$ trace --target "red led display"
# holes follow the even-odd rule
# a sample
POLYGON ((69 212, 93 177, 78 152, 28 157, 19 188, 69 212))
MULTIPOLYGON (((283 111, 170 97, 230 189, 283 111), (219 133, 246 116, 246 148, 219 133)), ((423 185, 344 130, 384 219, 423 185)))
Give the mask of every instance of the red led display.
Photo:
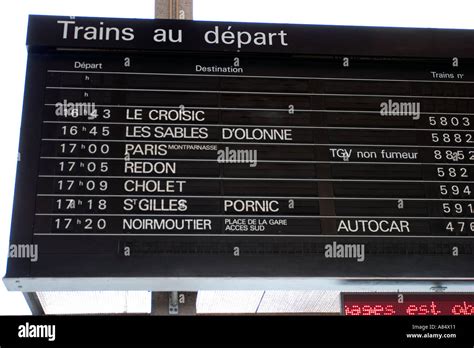
POLYGON ((347 294, 342 294, 343 311, 343 315, 350 316, 426 316, 433 315, 474 316, 474 294, 375 294, 347 294))

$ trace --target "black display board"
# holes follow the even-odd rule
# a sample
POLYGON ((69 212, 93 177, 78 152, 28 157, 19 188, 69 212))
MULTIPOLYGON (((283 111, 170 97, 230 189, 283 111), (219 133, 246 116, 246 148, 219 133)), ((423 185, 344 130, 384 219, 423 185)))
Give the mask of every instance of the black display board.
POLYGON ((473 279, 474 197, 473 167, 474 163, 474 31, 320 26, 31 16, 28 31, 28 62, 8 269, 5 281, 10 289, 21 290, 23 281, 30 280, 30 290, 47 288, 41 280, 62 279, 64 288, 74 289, 87 277, 91 288, 100 288, 100 280, 115 278, 130 282, 145 278, 157 280, 195 278, 195 289, 201 280, 221 278, 284 278, 397 279, 473 279), (31 255, 11 252, 22 248, 31 255))

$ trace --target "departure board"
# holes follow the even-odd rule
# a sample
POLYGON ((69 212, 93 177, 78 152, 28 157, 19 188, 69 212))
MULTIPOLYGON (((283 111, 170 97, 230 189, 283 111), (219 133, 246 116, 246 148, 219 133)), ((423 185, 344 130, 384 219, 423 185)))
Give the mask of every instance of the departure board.
POLYGON ((28 37, 29 52, 8 270, 5 281, 10 289, 21 290, 22 279, 38 280, 37 287, 44 289, 41 279, 66 279, 65 288, 73 289, 80 279, 120 278, 125 281, 140 278, 179 279, 192 277, 198 279, 254 277, 293 277, 363 279, 474 279, 474 186, 474 32, 462 30, 399 29, 204 22, 31 16, 28 37))

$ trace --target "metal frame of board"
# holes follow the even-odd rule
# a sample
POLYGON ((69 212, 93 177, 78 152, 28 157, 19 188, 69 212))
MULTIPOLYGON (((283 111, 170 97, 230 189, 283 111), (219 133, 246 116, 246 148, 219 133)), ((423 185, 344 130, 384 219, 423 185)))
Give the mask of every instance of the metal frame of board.
MULTIPOLYGON (((446 64, 450 63, 453 57, 472 62, 474 58, 474 32, 465 30, 453 30, 345 27, 179 21, 130 20, 31 16, 28 41, 31 54, 42 53, 46 56, 56 54, 74 54, 80 51, 92 54, 107 52, 152 53, 158 49, 171 54, 181 54, 185 52, 234 55, 273 54, 286 57, 313 57, 320 55, 342 58, 346 55, 352 57, 381 57, 389 61, 393 59, 435 57, 446 64), (124 41, 119 43, 82 40, 61 40, 62 31, 57 28, 57 21, 76 21, 85 26, 100 22, 116 27, 128 26, 138 28, 134 42, 124 41), (285 46, 282 34, 281 47, 269 46, 264 48, 257 46, 231 47, 223 43, 210 45, 201 42, 206 32, 233 27, 248 33, 263 32, 281 33, 286 30, 291 44, 285 46), (150 39, 157 24, 168 30, 179 29, 185 32, 188 38, 184 45, 168 42, 156 47, 150 39), (310 39, 318 44, 308 45, 310 39)), ((384 255, 387 265, 387 276, 383 276, 379 267, 372 277, 358 275, 365 273, 359 270, 344 277, 320 276, 278 276, 277 271, 292 258, 287 255, 285 260, 275 263, 275 269, 270 268, 275 257, 254 272, 251 256, 242 263, 249 272, 243 273, 236 261, 232 265, 232 272, 227 275, 225 267, 215 263, 212 258, 204 258, 202 265, 215 270, 206 275, 199 271, 199 265, 191 264, 191 268, 183 271, 190 259, 181 259, 176 267, 181 273, 174 274, 162 265, 158 276, 141 276, 133 274, 134 266, 145 265, 144 261, 128 264, 123 269, 117 270, 119 257, 110 250, 108 256, 88 261, 87 270, 94 270, 102 259, 105 265, 101 275, 87 277, 81 272, 83 264, 75 264, 74 272, 68 273, 66 260, 76 260, 72 255, 62 254, 63 263, 57 264, 54 251, 45 257, 55 269, 54 276, 47 276, 47 267, 42 267, 39 273, 31 272, 32 267, 26 260, 9 260, 9 265, 4 282, 9 290, 28 292, 54 290, 138 290, 161 291, 194 291, 210 289, 230 289, 234 290, 255 289, 319 289, 349 291, 433 291, 433 288, 447 287, 447 291, 467 291, 473 288, 473 274, 466 271, 470 255, 459 256, 462 261, 449 260, 441 266, 439 273, 432 273, 441 257, 424 264, 423 255, 414 260, 425 265, 419 276, 393 276, 390 272, 391 254, 384 255), (463 267, 464 276, 450 276, 450 271, 457 262, 463 267)), ((35 193, 34 174, 23 163, 39 167, 37 129, 42 126, 39 117, 34 118, 37 108, 43 104, 43 92, 26 88, 24 115, 38 123, 22 125, 21 160, 19 166, 14 213, 11 242, 34 240, 30 225, 33 218, 24 213, 35 211, 35 201, 21 199, 35 193)), ((32 69, 28 75, 27 87, 33 81, 45 82, 43 66, 30 61, 32 69)), ((307 257, 303 262, 309 274, 316 268, 307 257)), ((122 238, 127 241, 133 238, 133 234, 124 234, 122 238)), ((285 269, 285 275, 296 269, 293 265, 285 269)), ((333 265, 331 271, 337 274, 338 268, 333 265)), ((400 265, 410 267, 410 262, 406 261, 400 265)), ((88 243, 82 243, 83 251, 88 243)), ((75 244, 74 239, 69 244, 75 244)))

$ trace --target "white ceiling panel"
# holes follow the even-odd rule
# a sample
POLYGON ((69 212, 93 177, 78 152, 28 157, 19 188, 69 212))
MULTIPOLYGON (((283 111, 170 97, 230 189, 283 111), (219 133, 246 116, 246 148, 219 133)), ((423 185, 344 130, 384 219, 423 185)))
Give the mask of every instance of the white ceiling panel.
POLYGON ((201 291, 198 293, 197 304, 197 314, 214 314, 237 313, 241 314, 246 313, 255 313, 259 304, 262 299, 263 291, 201 291))
POLYGON ((55 292, 37 292, 39 300, 46 314, 108 314, 131 313, 150 313, 151 305, 151 293, 144 291, 59 291, 55 292))

